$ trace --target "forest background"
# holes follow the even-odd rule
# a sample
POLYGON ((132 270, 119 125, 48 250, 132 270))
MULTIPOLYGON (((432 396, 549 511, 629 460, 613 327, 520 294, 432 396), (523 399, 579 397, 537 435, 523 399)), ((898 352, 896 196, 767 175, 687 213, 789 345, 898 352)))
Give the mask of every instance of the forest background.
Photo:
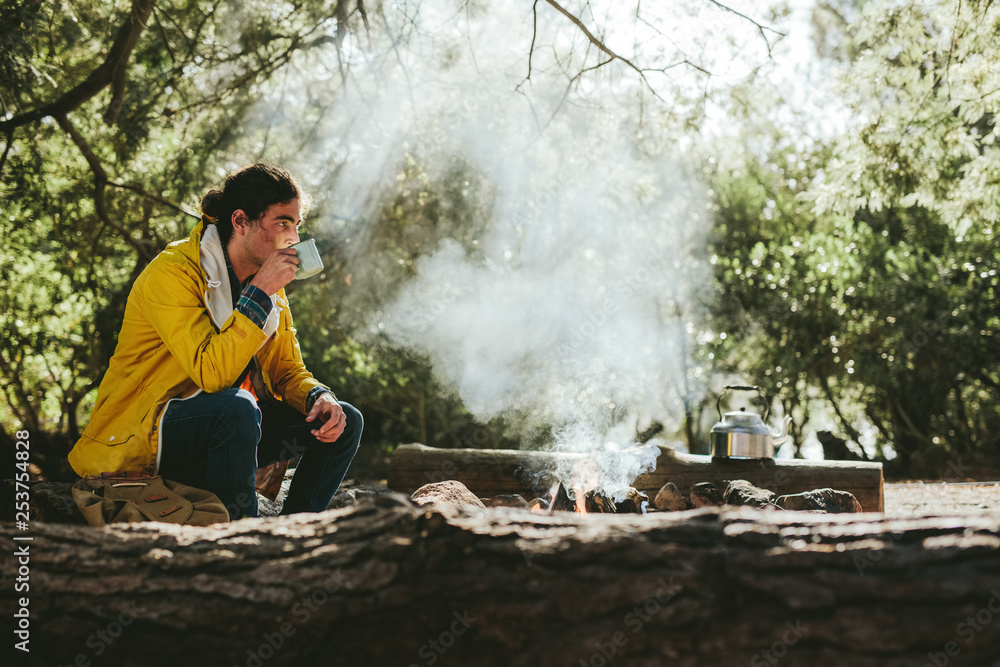
POLYGON ((200 197, 238 167, 257 160, 281 163, 297 175, 314 198, 303 235, 317 238, 327 271, 288 289, 306 366, 366 415, 366 439, 353 474, 380 477, 395 446, 410 441, 441 447, 546 447, 656 438, 705 454, 717 397, 726 383, 761 385, 775 413, 794 417, 792 438, 782 455, 879 460, 893 477, 995 478, 1000 465, 1000 359, 997 282, 1000 156, 994 118, 1000 103, 1000 8, 977 0, 727 3, 699 0, 672 3, 299 0, 289 2, 200 0, 12 0, 0 13, 0 330, 0 446, 13 448, 15 431, 29 429, 35 478, 69 479, 66 455, 85 425, 118 334, 130 285, 159 250, 194 227, 200 197))

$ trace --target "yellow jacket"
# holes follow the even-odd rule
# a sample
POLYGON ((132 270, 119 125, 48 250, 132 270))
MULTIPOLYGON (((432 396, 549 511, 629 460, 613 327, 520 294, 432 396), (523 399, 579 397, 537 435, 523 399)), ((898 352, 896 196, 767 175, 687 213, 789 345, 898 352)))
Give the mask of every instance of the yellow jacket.
POLYGON ((283 289, 271 297, 273 306, 263 330, 233 307, 228 273, 217 228, 203 218, 187 239, 172 243, 141 272, 130 293, 117 346, 101 384, 90 422, 68 456, 71 466, 82 477, 107 471, 130 470, 154 473, 159 468, 160 423, 169 401, 189 398, 200 393, 224 391, 234 384, 253 356, 257 359, 267 390, 304 414, 308 392, 320 384, 304 366, 283 289))

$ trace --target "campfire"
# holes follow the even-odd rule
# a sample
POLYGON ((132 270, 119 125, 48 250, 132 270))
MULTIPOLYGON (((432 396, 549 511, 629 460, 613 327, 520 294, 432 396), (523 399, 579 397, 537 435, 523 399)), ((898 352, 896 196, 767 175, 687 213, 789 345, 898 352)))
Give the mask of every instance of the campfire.
POLYGON ((580 487, 572 488, 572 494, 562 482, 556 482, 546 496, 535 498, 526 505, 533 513, 550 514, 554 511, 573 511, 581 514, 598 513, 636 513, 645 514, 649 505, 649 500, 646 494, 633 488, 628 489, 625 500, 617 503, 613 497, 595 489, 587 491, 580 487))
POLYGON ((809 461, 789 459, 747 460, 687 454, 660 445, 655 470, 612 478, 603 474, 595 481, 594 470, 617 472, 612 462, 582 454, 512 450, 444 449, 415 445, 402 445, 394 453, 389 472, 388 487, 409 494, 427 485, 450 480, 464 485, 478 504, 526 508, 539 512, 576 511, 599 514, 688 510, 708 505, 753 505, 787 510, 838 511, 861 508, 867 512, 883 511, 883 480, 881 464, 855 461, 809 461))
POLYGON ((635 447, 620 448, 617 444, 609 442, 585 455, 581 454, 571 459, 554 459, 541 469, 528 465, 518 467, 513 473, 527 499, 533 497, 526 506, 533 512, 550 514, 554 511, 573 511, 581 514, 598 513, 602 514, 631 513, 645 514, 650 504, 648 495, 629 484, 638 474, 655 466, 655 456, 650 456, 651 448, 635 447))
POLYGON ((581 514, 596 513, 608 514, 619 513, 638 513, 645 514, 650 501, 646 494, 631 487, 618 494, 622 499, 616 502, 612 494, 607 493, 601 489, 601 475, 600 466, 590 457, 577 461, 573 466, 567 481, 557 479, 551 486, 548 493, 529 502, 527 507, 534 512, 550 514, 554 511, 574 511, 581 514))

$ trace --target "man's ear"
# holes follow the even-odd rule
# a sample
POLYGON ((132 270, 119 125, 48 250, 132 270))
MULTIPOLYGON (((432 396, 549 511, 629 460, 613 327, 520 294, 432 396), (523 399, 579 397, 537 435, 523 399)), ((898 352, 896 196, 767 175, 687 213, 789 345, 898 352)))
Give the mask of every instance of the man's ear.
POLYGON ((233 229, 241 234, 246 232, 248 225, 248 218, 245 212, 241 209, 237 209, 232 213, 231 221, 233 229))

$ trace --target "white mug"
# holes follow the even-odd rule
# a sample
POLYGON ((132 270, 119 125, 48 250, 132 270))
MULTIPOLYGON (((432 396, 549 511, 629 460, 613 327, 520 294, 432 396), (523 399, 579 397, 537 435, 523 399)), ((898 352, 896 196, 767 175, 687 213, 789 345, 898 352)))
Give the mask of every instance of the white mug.
POLYGON ((289 247, 296 250, 299 261, 298 269, 296 275, 297 280, 307 278, 323 272, 324 266, 317 249, 314 239, 309 239, 295 244, 289 247))

